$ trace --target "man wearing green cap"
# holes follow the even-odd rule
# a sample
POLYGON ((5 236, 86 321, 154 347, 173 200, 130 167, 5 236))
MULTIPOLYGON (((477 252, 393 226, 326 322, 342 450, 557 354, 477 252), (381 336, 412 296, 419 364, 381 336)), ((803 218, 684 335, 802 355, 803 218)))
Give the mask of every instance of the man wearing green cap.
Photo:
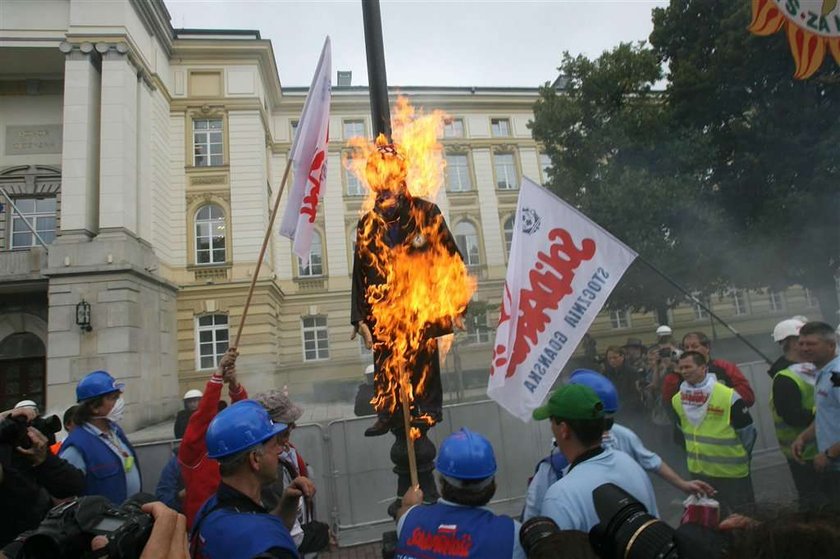
POLYGON ((562 530, 578 530, 587 532, 599 522, 592 496, 593 490, 606 483, 613 483, 629 493, 643 504, 651 515, 658 516, 655 495, 650 481, 644 470, 629 456, 620 451, 602 448, 602 435, 605 429, 604 406, 593 389, 581 384, 569 384, 555 391, 546 404, 534 410, 533 417, 537 420, 550 419, 552 431, 558 447, 570 464, 564 476, 549 488, 543 500, 540 515, 552 518, 562 530))

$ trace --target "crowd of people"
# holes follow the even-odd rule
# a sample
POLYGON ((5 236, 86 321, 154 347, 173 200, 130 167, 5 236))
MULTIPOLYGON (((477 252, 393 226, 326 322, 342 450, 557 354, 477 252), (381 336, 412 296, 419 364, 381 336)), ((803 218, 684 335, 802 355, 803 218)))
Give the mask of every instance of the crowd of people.
MULTIPOLYGON (((800 514, 820 514, 840 501, 840 366, 836 334, 831 325, 794 318, 780 322, 772 333, 783 355, 767 371, 773 380, 770 402, 756 402, 754 390, 736 365, 712 355, 710 340, 701 332, 689 332, 676 344, 668 327, 657 330, 658 342, 649 349, 635 343, 607 349, 604 372, 578 370, 533 413, 534 420, 550 422, 555 448, 537 464, 520 518, 497 515, 486 508, 496 491, 497 464, 493 447, 483 435, 462 427, 442 442, 435 464, 441 500, 424 504, 422 490, 413 486, 403 497, 396 515, 396 556, 404 559, 438 557, 527 557, 531 548, 522 523, 550 522, 562 533, 588 533, 603 522, 592 492, 612 483, 655 519, 660 514, 649 474, 655 474, 688 495, 715 497, 723 515, 746 512, 754 501, 750 464, 757 431, 749 409, 755 405, 770 405, 780 448, 788 463, 796 487, 800 514), (651 400, 666 410, 684 451, 689 480, 644 445, 641 437, 614 419, 622 403, 641 404, 651 400), (650 364, 647 375, 637 365, 646 358, 650 364)), ((250 397, 236 374, 237 349, 226 352, 203 389, 188 391, 174 427, 180 443, 161 473, 154 503, 144 503, 141 509, 156 519, 147 547, 159 554, 143 557, 292 558, 312 556, 336 544, 329 525, 317 519, 314 509, 315 486, 308 474, 310 466, 290 439, 304 410, 279 389, 250 397), (232 405, 226 406, 221 394, 225 385, 232 405)), ((1 557, 25 557, 26 542, 53 507, 79 496, 99 496, 116 508, 141 490, 142 478, 137 453, 121 427, 125 387, 106 371, 93 371, 76 386, 77 404, 65 412, 62 424, 69 434, 60 444, 34 426, 40 416, 35 402, 24 401, 2 415, 4 438, 16 424, 24 425, 17 439, 0 444, 1 557)), ((723 524, 742 530, 764 530, 762 523, 737 515, 723 524)), ((583 539, 568 536, 569 548, 590 550, 583 539)), ((100 535, 91 542, 92 550, 105 545, 100 535)))

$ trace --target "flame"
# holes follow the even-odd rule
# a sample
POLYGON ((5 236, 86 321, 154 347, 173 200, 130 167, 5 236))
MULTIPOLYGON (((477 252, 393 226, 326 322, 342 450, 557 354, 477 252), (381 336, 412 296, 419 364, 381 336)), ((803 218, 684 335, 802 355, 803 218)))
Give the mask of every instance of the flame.
MULTIPOLYGON (((405 395, 409 403, 424 392, 429 379, 428 359, 418 372, 418 357, 435 349, 437 335, 450 329, 454 318, 462 315, 476 287, 476 280, 468 272, 442 216, 435 206, 430 206, 414 199, 434 200, 443 182, 444 161, 442 144, 437 140, 442 134, 446 116, 441 110, 426 114, 414 109, 405 98, 399 97, 392 117, 393 145, 381 135, 372 143, 362 138, 351 138, 343 163, 368 189, 357 241, 359 256, 376 271, 383 283, 368 285, 365 296, 371 307, 375 348, 385 356, 380 366, 378 392, 372 402, 377 411, 396 412, 400 402, 399 395, 405 395), (405 242, 391 247, 386 242, 388 226, 380 213, 373 210, 379 196, 381 205, 394 203, 388 193, 403 196, 409 210, 409 222, 418 226, 408 234, 405 242)), ((415 419, 433 425, 435 419, 415 409, 415 419)))
POLYGON ((422 435, 421 430, 415 427, 411 427, 410 430, 410 435, 409 435, 411 440, 415 440, 419 439, 422 435))

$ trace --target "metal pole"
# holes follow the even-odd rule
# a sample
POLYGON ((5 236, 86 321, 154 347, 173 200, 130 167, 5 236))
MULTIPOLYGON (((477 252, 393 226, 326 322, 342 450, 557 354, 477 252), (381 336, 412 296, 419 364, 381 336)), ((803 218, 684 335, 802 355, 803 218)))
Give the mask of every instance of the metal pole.
POLYGON ((644 264, 654 272, 670 284, 683 293, 693 302, 705 310, 712 317, 718 321, 730 331, 738 339, 749 347, 760 356, 769 364, 773 362, 754 345, 745 338, 729 324, 716 314, 707 306, 685 288, 657 268, 643 257, 640 254, 637 259, 644 264))
POLYGON ((43 247, 48 254, 48 250, 49 251, 47 243, 43 239, 37 232, 33 226, 17 207, 14 203, 12 199, 6 192, 4 189, 0 189, 0 191, 14 211, 20 218, 35 237, 37 240, 43 247))
POLYGON ((390 114, 387 80, 385 65, 384 48, 379 0, 362 0, 363 18, 366 48, 369 90, 373 131, 374 139, 381 133, 385 135, 389 142, 391 137, 390 114))

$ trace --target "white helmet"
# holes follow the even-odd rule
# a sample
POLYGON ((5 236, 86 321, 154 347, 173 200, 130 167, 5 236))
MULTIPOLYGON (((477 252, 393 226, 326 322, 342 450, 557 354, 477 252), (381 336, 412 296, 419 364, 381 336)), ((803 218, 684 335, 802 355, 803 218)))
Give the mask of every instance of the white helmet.
POLYGON ((28 407, 33 408, 37 411, 38 410, 38 406, 37 405, 34 401, 30 400, 23 400, 19 402, 14 406, 14 409, 24 408, 28 407))
POLYGON ((669 326, 665 325, 660 325, 656 330, 656 335, 660 337, 664 336, 668 336, 672 334, 673 332, 671 328, 669 326))
POLYGON ((798 336, 801 328, 805 323, 797 317, 780 321, 773 329, 772 337, 775 342, 781 342, 787 338, 793 336, 798 336))
POLYGON ((365 375, 369 375, 374 374, 375 370, 375 366, 373 364, 369 364, 366 368, 364 373, 365 375))
POLYGON ((199 398, 201 398, 203 395, 202 391, 195 389, 191 389, 186 392, 183 397, 184 400, 199 398))

